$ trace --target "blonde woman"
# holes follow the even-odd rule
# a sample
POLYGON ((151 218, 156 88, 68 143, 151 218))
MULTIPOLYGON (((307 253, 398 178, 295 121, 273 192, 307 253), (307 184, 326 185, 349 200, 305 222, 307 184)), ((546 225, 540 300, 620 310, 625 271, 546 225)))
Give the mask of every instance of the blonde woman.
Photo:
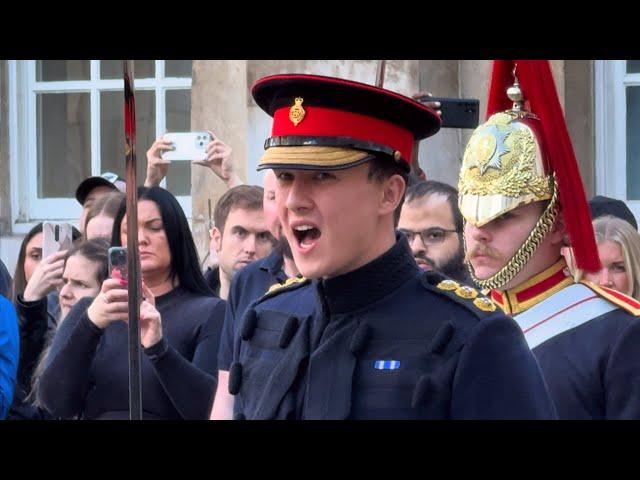
POLYGON ((587 279, 602 286, 612 288, 628 295, 640 301, 640 234, 628 222, 612 216, 605 216, 597 218, 593 223, 602 269, 598 272, 585 275, 587 279))

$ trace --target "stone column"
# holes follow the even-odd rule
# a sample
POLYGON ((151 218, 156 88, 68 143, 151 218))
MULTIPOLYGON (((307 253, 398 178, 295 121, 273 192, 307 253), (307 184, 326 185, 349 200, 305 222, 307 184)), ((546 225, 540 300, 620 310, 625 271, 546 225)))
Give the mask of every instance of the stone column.
MULTIPOLYGON (((492 64, 490 60, 460 60, 460 96, 463 98, 475 98, 480 100, 479 109, 479 121, 484 122, 486 114, 488 90, 492 64)), ((470 129, 460 129, 461 149, 459 159, 461 162, 466 145, 474 131, 470 129)))
MULTIPOLYGON (((426 175, 427 179, 440 181, 457 187, 460 152, 461 152, 460 136, 457 129, 441 129, 436 135, 420 142, 419 153, 419 163, 426 175)), ((459 66, 457 60, 424 60, 419 62, 419 90, 429 92, 435 97, 459 97, 459 66)))
MULTIPOLYGON (((232 153, 239 176, 246 181, 246 163, 248 119, 247 110, 247 62, 243 60, 234 61, 226 60, 193 60, 191 103, 191 131, 208 129, 232 148, 232 153)), ((195 166, 192 170, 192 232, 200 258, 204 259, 209 249, 209 220, 208 201, 211 200, 211 216, 219 198, 226 192, 227 186, 211 170, 195 166)))

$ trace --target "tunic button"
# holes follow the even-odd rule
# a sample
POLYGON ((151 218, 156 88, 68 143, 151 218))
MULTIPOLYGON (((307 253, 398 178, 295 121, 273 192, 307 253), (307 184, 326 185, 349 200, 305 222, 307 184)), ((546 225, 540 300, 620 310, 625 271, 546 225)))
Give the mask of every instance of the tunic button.
POLYGON ((241 385, 242 381, 242 365, 238 362, 234 362, 230 368, 229 375, 228 390, 231 395, 236 395, 240 390, 241 385))

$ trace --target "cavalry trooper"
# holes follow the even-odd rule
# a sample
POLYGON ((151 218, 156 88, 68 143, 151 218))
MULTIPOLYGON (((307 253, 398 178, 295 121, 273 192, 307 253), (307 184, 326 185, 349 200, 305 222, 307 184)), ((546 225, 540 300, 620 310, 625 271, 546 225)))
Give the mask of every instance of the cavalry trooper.
POLYGON ((582 271, 599 270, 599 261, 589 209, 548 61, 521 61, 495 61, 488 101, 488 120, 474 131, 465 151, 459 181, 459 205, 465 220, 465 241, 472 279, 482 288, 491 289, 491 298, 518 322, 542 369, 560 419, 640 419, 640 304, 626 295, 585 281, 575 282, 561 254, 563 243, 568 238, 577 267, 582 271))
POLYGON ((234 359, 229 372, 229 391, 236 396, 234 406, 237 419, 404 419, 425 418, 480 419, 550 419, 556 416, 542 373, 517 324, 473 288, 461 286, 439 273, 422 271, 415 262, 405 236, 395 230, 402 205, 414 142, 437 133, 441 121, 434 111, 405 96, 376 87, 342 79, 300 74, 271 76, 258 80, 251 91, 257 104, 273 118, 272 136, 265 141, 266 151, 259 164, 259 169, 273 169, 277 178, 276 201, 281 224, 299 271, 306 279, 292 279, 287 286, 277 286, 247 310, 234 345, 234 359))

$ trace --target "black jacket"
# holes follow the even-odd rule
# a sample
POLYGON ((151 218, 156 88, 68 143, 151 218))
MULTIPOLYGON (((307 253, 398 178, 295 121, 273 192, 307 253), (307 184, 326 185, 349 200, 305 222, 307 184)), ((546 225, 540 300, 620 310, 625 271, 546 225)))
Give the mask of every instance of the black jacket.
POLYGON ((31 390, 33 374, 42 353, 53 337, 55 333, 57 321, 57 316, 54 311, 58 306, 55 294, 34 302, 28 302, 23 299, 22 294, 18 294, 15 304, 18 317, 20 337, 20 356, 18 368, 17 381, 13 402, 7 419, 12 420, 45 419, 52 418, 47 412, 34 406, 31 402, 25 401, 31 390))

